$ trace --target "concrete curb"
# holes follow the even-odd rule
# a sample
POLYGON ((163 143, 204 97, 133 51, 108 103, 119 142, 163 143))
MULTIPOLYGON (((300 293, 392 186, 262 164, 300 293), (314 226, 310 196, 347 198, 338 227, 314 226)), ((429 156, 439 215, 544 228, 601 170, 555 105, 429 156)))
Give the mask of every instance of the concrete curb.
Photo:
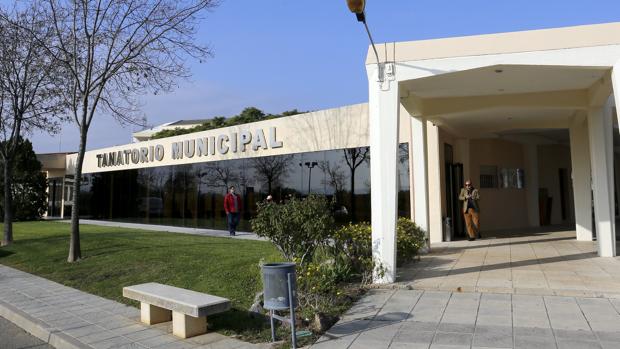
POLYGON ((7 303, 0 301, 0 315, 32 335, 58 349, 92 349, 92 347, 78 341, 74 338, 55 329, 50 327, 44 322, 31 316, 24 312, 7 303))

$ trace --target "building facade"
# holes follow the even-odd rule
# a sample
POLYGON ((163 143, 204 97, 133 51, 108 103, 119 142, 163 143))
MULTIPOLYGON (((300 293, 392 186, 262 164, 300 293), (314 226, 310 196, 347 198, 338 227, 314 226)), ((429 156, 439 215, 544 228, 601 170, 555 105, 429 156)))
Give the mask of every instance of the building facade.
MULTIPOLYGON (((368 145, 368 104, 355 105, 166 138, 132 143, 127 145, 89 151, 85 155, 83 170, 83 181, 80 197, 82 201, 80 216, 91 219, 218 229, 227 228, 222 199, 230 186, 235 186, 244 199, 244 210, 240 228, 250 230, 249 220, 256 214, 256 203, 271 194, 277 202, 287 200, 290 196, 304 197, 310 194, 324 195, 334 199, 336 216, 341 223, 370 220, 370 159, 368 145)), ((70 185, 73 181, 73 170, 76 154, 46 154, 38 156, 48 171, 50 200, 49 217, 69 217, 71 212, 70 185), (59 167, 62 158, 63 175, 59 176, 53 167, 59 167)), ((410 217, 410 193, 407 130, 404 124, 399 165, 399 215, 410 217)))
MULTIPOLYGON (((407 216, 428 232, 429 244, 464 236, 458 191, 467 178, 481 191, 481 227, 487 237, 500 230, 522 231, 547 225, 574 228, 577 240, 598 240, 599 256, 616 256, 615 232, 619 175, 616 151, 620 142, 616 109, 620 86, 620 22, 585 26, 379 45, 379 63, 370 49, 366 63, 369 93, 369 104, 348 106, 220 129, 90 151, 84 157, 83 217, 187 226, 223 228, 222 195, 231 183, 241 189, 247 209, 245 219, 254 215, 255 203, 270 194, 278 200, 315 193, 336 197, 342 220, 371 220, 374 255, 388 271, 378 282, 394 282, 396 274, 396 217, 407 216)), ((50 177, 71 181, 75 155, 66 155, 63 175, 50 167, 50 177)), ((64 196, 62 214, 67 215, 69 200, 64 196)))

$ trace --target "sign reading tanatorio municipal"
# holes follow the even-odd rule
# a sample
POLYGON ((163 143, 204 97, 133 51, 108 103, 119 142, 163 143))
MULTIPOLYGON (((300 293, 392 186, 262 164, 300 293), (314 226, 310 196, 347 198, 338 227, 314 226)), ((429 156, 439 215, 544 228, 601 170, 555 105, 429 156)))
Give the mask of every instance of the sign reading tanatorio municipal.
POLYGON ((276 127, 270 127, 266 135, 263 129, 257 129, 253 131, 243 130, 238 133, 234 132, 227 134, 221 134, 214 136, 195 138, 174 142, 170 145, 170 149, 166 149, 163 145, 159 144, 101 153, 96 153, 97 161, 98 168, 156 162, 160 162, 165 159, 168 153, 172 160, 177 160, 185 158, 189 158, 211 156, 218 154, 225 155, 230 152, 235 153, 255 152, 261 149, 273 149, 283 147, 283 142, 276 139, 276 127))

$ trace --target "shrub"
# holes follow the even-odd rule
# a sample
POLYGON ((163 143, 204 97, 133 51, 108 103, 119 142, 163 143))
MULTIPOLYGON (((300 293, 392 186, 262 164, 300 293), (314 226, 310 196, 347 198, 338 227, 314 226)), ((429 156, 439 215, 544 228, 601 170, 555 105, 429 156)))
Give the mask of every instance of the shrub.
MULTIPOLYGON (((13 221, 23 221, 40 219, 47 209, 47 181, 46 176, 41 170, 41 164, 37 158, 35 153, 29 140, 20 138, 13 166, 12 183, 11 190, 13 202, 13 221)), ((0 219, 4 219, 4 164, 0 164, 0 219)))
POLYGON ((287 260, 291 261, 295 260, 299 265, 303 265, 312 258, 317 247, 326 244, 332 234, 334 222, 329 203, 325 197, 312 195, 302 200, 293 198, 282 204, 270 203, 259 203, 256 217, 251 220, 252 229, 258 236, 265 237, 273 242, 287 260))
POLYGON ((317 314, 338 314, 347 309, 352 300, 349 294, 351 290, 359 288, 358 284, 350 284, 355 278, 355 274, 351 267, 350 259, 345 254, 339 253, 334 254, 334 249, 325 246, 321 246, 316 250, 312 260, 297 269, 298 297, 301 313, 304 318, 312 318, 317 314))
POLYGON ((409 219, 400 217, 397 222, 397 260, 401 263, 412 260, 418 253, 420 249, 424 247, 426 243, 426 239, 425 232, 419 226, 409 219))
MULTIPOLYGON (((347 255, 352 262, 354 270, 363 273, 373 266, 372 259, 372 231, 369 223, 364 222, 356 224, 350 224, 336 231, 334 235, 335 239, 335 247, 347 255)), ((409 219, 400 217, 397 222, 397 262, 401 264, 412 259, 425 244, 425 232, 409 219)))

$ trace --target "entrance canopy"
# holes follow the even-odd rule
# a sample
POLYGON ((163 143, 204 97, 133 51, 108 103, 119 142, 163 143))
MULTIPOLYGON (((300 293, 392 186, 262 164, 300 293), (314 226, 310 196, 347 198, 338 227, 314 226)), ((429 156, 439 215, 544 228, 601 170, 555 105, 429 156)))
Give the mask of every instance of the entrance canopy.
MULTIPOLYGON (((442 196, 443 144, 447 138, 455 146, 454 155, 465 164, 473 157, 471 139, 495 139, 522 132, 569 129, 571 174, 577 236, 578 240, 591 240, 593 230, 597 231, 599 256, 615 256, 613 147, 615 108, 614 89, 620 89, 620 80, 617 75, 620 58, 620 23, 423 41, 385 44, 379 65, 370 54, 366 62, 370 82, 369 101, 372 195, 373 254, 389 272, 378 281, 393 282, 395 273, 396 178, 398 119, 401 113, 408 116, 411 122, 410 159, 412 182, 412 215, 415 222, 427 231, 430 243, 443 241, 442 209, 446 199, 442 196), (594 223, 592 219, 592 192, 594 200, 594 223)), ((535 226, 538 219, 537 157, 536 142, 532 141, 521 150, 526 164, 527 220, 530 226, 535 226)), ((464 177, 475 174, 477 170, 464 166, 464 177)))

